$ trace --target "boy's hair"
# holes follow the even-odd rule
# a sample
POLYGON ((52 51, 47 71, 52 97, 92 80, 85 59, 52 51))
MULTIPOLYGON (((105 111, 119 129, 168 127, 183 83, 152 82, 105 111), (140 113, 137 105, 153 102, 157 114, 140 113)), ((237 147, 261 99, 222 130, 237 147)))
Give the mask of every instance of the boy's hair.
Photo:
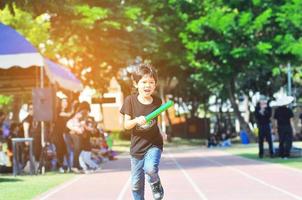
POLYGON ((141 78, 146 75, 148 75, 153 78, 154 78, 154 79, 156 83, 158 79, 157 74, 157 73, 152 65, 147 63, 143 63, 139 65, 137 69, 133 74, 132 77, 135 82, 138 83, 141 78))

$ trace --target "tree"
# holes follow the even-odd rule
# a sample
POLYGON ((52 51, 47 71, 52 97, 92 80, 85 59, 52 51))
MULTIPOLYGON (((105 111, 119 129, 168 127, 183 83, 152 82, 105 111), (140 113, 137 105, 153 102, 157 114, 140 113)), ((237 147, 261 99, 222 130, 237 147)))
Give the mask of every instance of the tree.
POLYGON ((279 35, 283 30, 280 23, 280 11, 285 2, 255 1, 248 3, 241 1, 205 1, 193 1, 191 7, 199 3, 201 9, 193 13, 188 12, 185 8, 181 11, 188 16, 187 26, 181 35, 183 43, 185 44, 188 51, 188 58, 194 67, 200 69, 202 74, 207 74, 209 78, 215 82, 228 92, 228 97, 231 103, 235 113, 243 129, 250 131, 249 127, 242 117, 238 107, 238 98, 241 93, 247 93, 251 90, 257 91, 261 91, 261 87, 269 88, 273 86, 271 93, 275 92, 275 88, 283 84, 271 79, 267 79, 272 73, 272 69, 279 66, 285 56, 280 56, 285 52, 281 47, 286 44, 282 39, 284 35, 279 35))

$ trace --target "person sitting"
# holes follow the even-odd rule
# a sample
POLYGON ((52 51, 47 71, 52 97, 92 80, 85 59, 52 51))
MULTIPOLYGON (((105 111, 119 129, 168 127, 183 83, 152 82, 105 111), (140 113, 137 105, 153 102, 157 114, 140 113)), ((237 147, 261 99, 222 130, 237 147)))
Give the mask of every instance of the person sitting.
POLYGON ((9 157, 5 148, 4 149, 4 145, 1 141, 0 143, 0 173, 8 173, 12 172, 12 168, 11 163, 9 159, 9 157))
POLYGON ((215 147, 219 144, 218 143, 214 134, 211 134, 211 135, 208 140, 208 148, 215 147))
POLYGON ((92 159, 91 146, 90 139, 90 135, 89 131, 85 131, 83 134, 82 139, 82 150, 79 156, 79 163, 81 167, 86 174, 90 172, 90 170, 96 171, 100 170, 100 166, 92 159))
POLYGON ((222 133, 221 138, 220 146, 223 147, 230 147, 231 145, 231 141, 227 135, 226 133, 222 133))

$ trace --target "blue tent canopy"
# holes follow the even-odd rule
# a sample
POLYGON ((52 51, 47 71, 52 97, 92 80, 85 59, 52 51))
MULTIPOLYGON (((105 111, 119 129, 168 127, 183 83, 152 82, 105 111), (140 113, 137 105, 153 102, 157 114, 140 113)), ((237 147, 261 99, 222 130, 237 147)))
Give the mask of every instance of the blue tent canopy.
POLYGON ((0 68, 5 69, 6 69, 10 68, 14 66, 18 66, 23 68, 27 68, 31 66, 43 66, 43 58, 39 53, 35 47, 20 34, 15 30, 12 28, 1 23, 0 24, 0 68))
POLYGON ((83 86, 80 80, 69 70, 63 66, 52 61, 48 59, 45 59, 45 70, 50 82, 59 84, 60 86, 61 87, 65 89, 77 92, 77 91, 81 91, 83 90, 83 86))
POLYGON ((83 88, 81 81, 76 78, 75 75, 66 68, 47 59, 44 60, 43 58, 36 48, 25 38, 14 29, 4 24, 0 23, 0 69, 9 69, 15 66, 24 68, 28 68, 32 66, 37 66, 44 67, 46 73, 51 83, 55 83, 59 84, 62 88, 73 91, 81 91, 83 88))

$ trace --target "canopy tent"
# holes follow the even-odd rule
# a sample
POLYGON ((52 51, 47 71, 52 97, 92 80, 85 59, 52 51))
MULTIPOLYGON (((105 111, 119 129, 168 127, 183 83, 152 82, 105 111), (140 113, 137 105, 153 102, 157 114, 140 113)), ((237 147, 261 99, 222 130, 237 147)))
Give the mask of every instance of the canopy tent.
MULTIPOLYGON (((50 82, 57 82, 60 86, 73 91, 77 91, 81 90, 81 83, 68 71, 57 65, 47 60, 47 66, 43 68, 44 64, 44 59, 35 47, 21 35, 16 31, 10 27, 0 23, 0 93, 13 94, 23 94, 30 91, 31 92, 34 87, 44 87, 44 68, 49 78, 50 82), (37 67, 39 67, 39 71, 37 67)), ((41 145, 44 146, 44 123, 42 120, 41 125, 41 145)), ((19 101, 17 97, 14 101, 15 105, 13 109, 16 117, 17 115, 19 101)))
POLYGON ((43 58, 36 48, 25 38, 14 29, 1 23, 0 24, 0 93, 21 93, 26 91, 31 92, 32 87, 44 87, 44 76, 43 71, 45 70, 47 76, 51 83, 56 83, 62 88, 76 92, 81 91, 83 87, 80 81, 68 70, 62 66, 55 63, 47 59, 44 60, 43 58), (44 70, 40 68, 44 66, 44 70), (37 67, 39 67, 39 71, 37 67))
POLYGON ((76 76, 69 70, 63 66, 56 63, 48 59, 45 59, 45 70, 46 74, 49 79, 51 83, 55 84, 56 83, 61 87, 68 90, 76 92, 82 91, 83 90, 83 86, 80 80, 76 78, 76 76))
POLYGON ((27 68, 31 66, 43 66, 43 58, 38 52, 36 48, 20 34, 15 30, 12 28, 1 23, 0 24, 0 68, 5 69, 6 69, 10 68, 14 66, 18 66, 23 68, 27 68))

